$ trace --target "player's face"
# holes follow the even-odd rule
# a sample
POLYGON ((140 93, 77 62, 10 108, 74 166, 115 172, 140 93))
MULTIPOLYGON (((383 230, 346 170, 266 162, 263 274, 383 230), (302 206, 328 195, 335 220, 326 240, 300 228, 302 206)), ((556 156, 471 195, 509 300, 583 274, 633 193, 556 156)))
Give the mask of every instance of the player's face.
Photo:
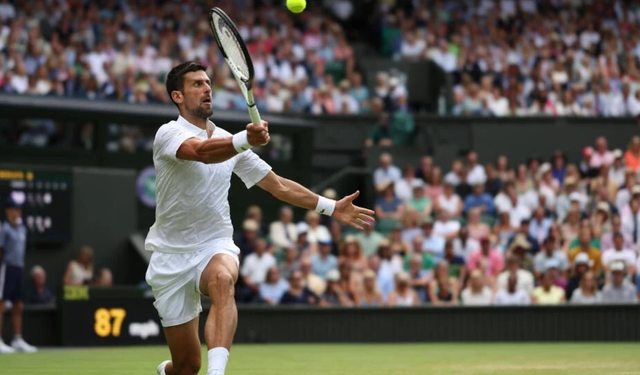
POLYGON ((21 209, 19 208, 9 208, 5 210, 7 219, 12 225, 16 225, 16 223, 18 219, 21 215, 21 209))
POLYGON ((207 118, 211 116, 213 112, 212 105, 212 96, 211 83, 205 71, 198 71, 185 74, 183 91, 184 95, 184 109, 193 115, 199 118, 207 118))

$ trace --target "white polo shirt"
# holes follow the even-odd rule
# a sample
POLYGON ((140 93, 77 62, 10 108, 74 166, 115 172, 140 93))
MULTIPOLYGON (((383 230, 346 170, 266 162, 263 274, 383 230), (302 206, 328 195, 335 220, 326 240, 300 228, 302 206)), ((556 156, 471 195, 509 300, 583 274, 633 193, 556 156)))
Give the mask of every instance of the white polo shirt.
MULTIPOLYGON (((194 252, 205 249, 215 240, 232 238, 233 234, 228 197, 232 173, 238 175, 249 189, 267 175, 271 167, 250 150, 237 155, 222 163, 208 164, 177 159, 176 152, 185 140, 196 137, 206 141, 207 131, 187 122, 181 115, 177 120, 165 124, 158 129, 154 142, 153 157, 156 174, 156 221, 150 229, 145 242, 145 250, 172 253, 194 252)), ((212 137, 228 137, 232 134, 210 123, 214 130, 212 137)))

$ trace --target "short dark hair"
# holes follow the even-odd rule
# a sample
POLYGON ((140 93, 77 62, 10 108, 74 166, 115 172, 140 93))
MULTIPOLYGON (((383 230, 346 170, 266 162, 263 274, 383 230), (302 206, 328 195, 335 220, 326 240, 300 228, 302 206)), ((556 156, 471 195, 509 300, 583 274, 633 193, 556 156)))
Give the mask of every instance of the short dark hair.
POLYGON ((178 106, 173 100, 171 94, 174 91, 182 91, 184 86, 184 75, 190 72, 196 72, 201 70, 206 72, 207 67, 199 62, 195 61, 187 61, 176 66, 171 69, 167 76, 166 83, 166 89, 169 96, 172 102, 178 106))

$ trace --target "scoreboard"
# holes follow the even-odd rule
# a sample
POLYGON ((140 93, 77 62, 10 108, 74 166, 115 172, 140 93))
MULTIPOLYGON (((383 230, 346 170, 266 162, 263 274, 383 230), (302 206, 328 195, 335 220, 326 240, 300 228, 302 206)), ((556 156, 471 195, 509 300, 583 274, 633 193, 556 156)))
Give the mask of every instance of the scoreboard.
MULTIPOLYGON (((51 169, 23 168, 0 168, 0 207, 3 207, 8 197, 12 197, 17 202, 22 205, 22 220, 27 228, 30 240, 41 243, 60 243, 69 241, 71 234, 71 204, 72 172, 51 169)), ((4 209, 0 209, 0 220, 6 220, 4 209)))

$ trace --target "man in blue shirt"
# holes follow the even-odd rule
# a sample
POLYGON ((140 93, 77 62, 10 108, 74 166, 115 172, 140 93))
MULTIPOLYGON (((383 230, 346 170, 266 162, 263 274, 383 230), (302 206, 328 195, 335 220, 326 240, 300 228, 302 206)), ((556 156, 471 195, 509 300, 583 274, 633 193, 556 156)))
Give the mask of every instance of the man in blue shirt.
POLYGON ((492 198, 490 194, 484 192, 484 182, 478 182, 480 181, 474 183, 473 188, 473 193, 467 196, 464 203, 464 211, 466 215, 472 209, 478 207, 482 207, 482 214, 487 215, 495 215, 495 206, 492 198))
POLYGON ((5 308, 5 301, 11 301, 13 305, 12 315, 14 326, 14 338, 10 346, 6 345, 0 338, 0 353, 27 352, 36 352, 36 348, 26 343, 22 337, 22 318, 24 306, 24 278, 23 274, 27 231, 21 220, 21 207, 17 202, 10 198, 6 201, 5 208, 6 220, 0 228, 0 336, 1 338, 2 319, 5 308))

